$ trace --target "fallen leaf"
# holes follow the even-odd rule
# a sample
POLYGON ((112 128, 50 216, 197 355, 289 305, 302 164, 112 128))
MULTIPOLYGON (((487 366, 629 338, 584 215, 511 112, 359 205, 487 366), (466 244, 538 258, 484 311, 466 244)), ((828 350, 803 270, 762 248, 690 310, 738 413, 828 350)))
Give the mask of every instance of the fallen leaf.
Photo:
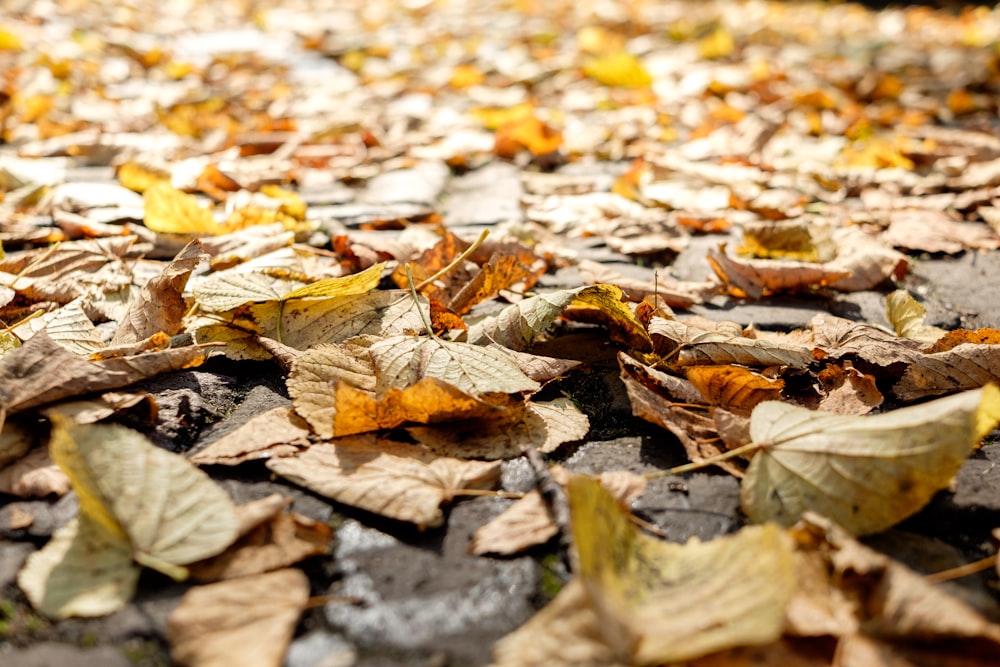
POLYGON ((463 458, 480 458, 489 460, 514 458, 523 454, 527 448, 532 447, 543 453, 551 452, 564 443, 583 439, 589 432, 589 419, 569 398, 560 398, 544 402, 527 401, 522 410, 512 410, 496 419, 473 419, 464 421, 448 421, 431 426, 410 426, 406 432, 419 443, 436 453, 463 458))
POLYGON ((139 570, 132 560, 181 580, 188 574, 184 565, 221 552, 236 538, 237 522, 235 511, 227 494, 199 470, 176 455, 155 447, 141 434, 117 425, 69 425, 65 419, 54 418, 51 445, 52 458, 69 478, 80 504, 79 520, 29 559, 19 576, 19 583, 37 610, 56 618, 110 613, 130 599, 139 570))
POLYGON ((390 389, 404 389, 426 378, 433 378, 443 381, 472 396, 480 396, 498 393, 511 394, 537 391, 541 385, 526 376, 509 356, 495 349, 464 343, 447 341, 434 337, 405 336, 388 338, 370 345, 369 352, 375 365, 375 399, 383 398, 390 389))
POLYGON ((280 667, 300 616, 306 607, 309 595, 309 581, 299 570, 285 569, 263 574, 197 587, 187 592, 169 618, 167 632, 171 657, 177 664, 187 667, 219 667, 236 663, 264 667, 280 667))
POLYGON ((771 379, 744 367, 733 365, 707 365, 705 366, 692 366, 685 369, 685 376, 701 393, 706 403, 729 410, 748 413, 759 403, 768 400, 780 400, 785 381, 779 378, 771 379))
POLYGON ((946 487, 978 442, 1000 421, 1000 391, 992 384, 984 388, 873 416, 834 415, 774 401, 758 404, 751 416, 751 440, 760 447, 752 459, 741 487, 742 509, 755 522, 775 521, 785 526, 793 524, 807 510, 821 512, 857 536, 878 532, 890 527, 921 509, 936 492, 946 487))
POLYGON ((440 525, 445 517, 439 506, 464 489, 490 489, 499 480, 500 462, 463 461, 434 455, 419 447, 368 436, 353 436, 315 445, 297 455, 269 459, 266 466, 278 475, 338 502, 398 520, 411 522, 422 528, 440 525))
POLYGON ((289 408, 275 408, 264 413, 255 416, 234 431, 216 440, 189 458, 190 462, 200 465, 237 465, 243 462, 290 454, 309 445, 310 430, 289 408))
POLYGON ((895 290, 886 297, 886 316, 898 336, 930 344, 937 340, 947 332, 943 329, 925 324, 926 309, 905 290, 895 290))
POLYGON ((274 494, 236 508, 240 525, 238 539, 223 552, 209 559, 188 565, 192 581, 206 582, 254 575, 290 566, 308 557, 325 554, 329 551, 332 529, 326 524, 285 509, 293 500, 279 494, 274 494))
POLYGON ((36 407, 74 395, 124 387, 160 373, 198 366, 204 361, 206 354, 203 348, 195 347, 176 348, 155 352, 91 362, 74 355, 52 341, 48 335, 43 332, 34 336, 22 346, 0 358, 0 402, 9 414, 36 407))
POLYGON ((653 81, 651 76, 637 57, 625 51, 620 51, 590 59, 584 64, 583 69, 584 74, 607 86, 618 86, 628 88, 638 88, 650 85, 653 81))
POLYGON ((148 186, 143 193, 145 217, 143 223, 149 229, 157 233, 200 235, 220 235, 233 230, 216 221, 211 208, 202 206, 197 198, 182 192, 166 182, 158 181, 148 186))
POLYGON ((183 295, 190 274, 205 256, 198 241, 192 241, 163 269, 162 273, 145 284, 130 304, 125 316, 120 320, 110 345, 120 345, 137 342, 160 332, 173 336, 181 331, 183 318, 189 309, 183 295))
POLYGON ((907 402, 937 395, 981 387, 990 383, 1000 382, 1000 345, 981 345, 973 343, 963 343, 949 350, 917 356, 907 367, 901 378, 892 388, 892 393, 899 399, 907 402))
POLYGON ((66 475, 55 465, 45 448, 38 448, 31 451, 27 455, 0 469, 0 492, 7 493, 24 498, 43 498, 51 495, 61 497, 70 491, 70 482, 66 475))
POLYGON ((572 475, 568 487, 574 537, 579 560, 579 576, 600 619, 603 637, 614 650, 617 659, 628 664, 652 665, 693 659, 730 647, 771 643, 781 637, 786 606, 794 591, 792 540, 775 525, 745 528, 738 533, 703 543, 693 539, 683 546, 659 541, 643 535, 628 519, 618 503, 596 480, 572 475))

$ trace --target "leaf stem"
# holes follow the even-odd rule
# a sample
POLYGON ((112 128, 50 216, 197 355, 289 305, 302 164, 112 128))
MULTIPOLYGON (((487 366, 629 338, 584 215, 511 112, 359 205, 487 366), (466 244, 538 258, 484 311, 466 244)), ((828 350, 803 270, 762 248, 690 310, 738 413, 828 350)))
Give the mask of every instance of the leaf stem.
POLYGON ((974 574, 981 571, 992 568, 996 565, 998 556, 994 555, 969 563, 956 567, 937 572, 926 576, 925 580, 931 583, 940 583, 949 581, 974 574))
POLYGON ((459 489, 450 492, 451 497, 466 496, 486 496, 517 499, 523 498, 525 494, 521 492, 511 492, 498 490, 480 489, 459 489))
POLYGON ((648 473, 644 476, 647 480, 699 470, 716 464, 760 449, 761 445, 757 443, 750 443, 715 456, 696 462, 686 464, 665 470, 648 473))
MULTIPOLYGON (((414 288, 418 291, 422 289, 440 277, 446 274, 452 270, 480 247, 489 234, 489 229, 484 229, 474 243, 468 248, 454 259, 447 265, 431 276, 427 278, 414 288)), ((407 274, 409 278, 409 265, 407 265, 407 274)))
POLYGON ((407 280, 415 306, 429 336, 433 339, 438 340, 438 338, 434 332, 431 324, 421 307, 417 288, 414 283, 411 270, 409 264, 406 264, 405 269, 407 280))

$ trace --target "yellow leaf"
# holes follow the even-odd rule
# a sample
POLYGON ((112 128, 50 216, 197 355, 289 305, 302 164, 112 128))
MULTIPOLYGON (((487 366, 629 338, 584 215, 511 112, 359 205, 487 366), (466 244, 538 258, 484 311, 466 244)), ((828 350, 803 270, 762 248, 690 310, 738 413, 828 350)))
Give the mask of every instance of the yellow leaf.
POLYGON ((745 528, 738 533, 703 543, 693 540, 684 545, 662 542, 643 535, 630 521, 616 499, 593 478, 571 476, 568 487, 574 538, 578 552, 580 577, 602 624, 604 637, 624 664, 653 665, 689 660, 734 646, 761 645, 775 641, 782 634, 786 609, 795 585, 792 569, 793 543, 787 534, 774 525, 745 528))
POLYGON ((886 297, 886 312, 887 318, 898 336, 928 343, 933 343, 946 334, 946 330, 925 324, 926 309, 905 290, 895 290, 886 297))
POLYGON ((171 178, 170 174, 164 170, 134 161, 128 161, 118 166, 116 170, 116 176, 122 186, 139 193, 143 193, 154 185, 160 183, 170 184, 171 178))
POLYGON ((735 49, 735 44, 731 33, 723 27, 718 27, 710 34, 698 40, 697 44, 699 53, 703 59, 719 59, 731 56, 735 49))
POLYGON ((511 107, 497 107, 479 108, 471 110, 470 114, 486 128, 494 131, 510 123, 514 123, 534 116, 534 106, 529 103, 524 103, 511 107))
POLYGON ((165 182, 155 182, 144 191, 144 225, 157 233, 218 235, 231 231, 228 227, 216 222, 211 209, 202 207, 194 196, 185 194, 165 182))
POLYGON ((615 86, 629 88, 638 88, 650 85, 653 79, 637 57, 625 51, 613 53, 590 59, 584 64, 583 69, 584 74, 607 86, 615 86))
POLYGON ((13 32, 3 27, 0 27, 0 51, 19 51, 23 50, 23 45, 21 39, 13 32))
POLYGON ((281 200, 282 204, 280 210, 283 213, 299 221, 306 220, 307 206, 298 193, 272 184, 266 184, 260 187, 259 192, 271 198, 281 200))
POLYGON ((783 525, 793 525, 806 510, 817 511, 858 536, 883 531, 921 509, 938 491, 947 487, 963 462, 985 434, 1000 422, 1000 389, 991 384, 983 388, 873 416, 836 415, 773 401, 758 404, 751 416, 750 433, 752 442, 761 447, 752 460, 741 487, 743 511, 755 522, 775 521, 783 525))

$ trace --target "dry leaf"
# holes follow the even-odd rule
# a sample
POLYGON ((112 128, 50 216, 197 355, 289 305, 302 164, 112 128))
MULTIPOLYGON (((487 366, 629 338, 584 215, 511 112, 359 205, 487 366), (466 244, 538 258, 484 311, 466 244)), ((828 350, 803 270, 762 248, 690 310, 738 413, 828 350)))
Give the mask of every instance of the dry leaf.
POLYGON ((70 491, 70 482, 66 475, 55 465, 45 448, 36 448, 22 458, 0 469, 0 492, 7 493, 24 498, 36 497, 41 498, 51 495, 61 497, 70 491))
POLYGON ((301 453, 288 457, 272 458, 267 461, 268 468, 286 479, 339 502, 395 519, 413 523, 420 527, 433 527, 441 524, 444 515, 439 506, 463 489, 491 489, 499 479, 500 464, 491 462, 467 461, 433 455, 419 447, 373 437, 355 436, 313 446, 301 453))
POLYGON ((786 526, 794 523, 807 510, 820 512, 856 535, 881 532, 921 509, 937 491, 946 488, 974 447, 1000 420, 1000 389, 991 386, 874 416, 835 415, 777 402, 758 404, 751 417, 751 438, 761 449, 755 453, 741 486, 742 510, 755 522, 775 521, 786 526))
POLYGON ((785 381, 779 379, 771 379, 744 367, 734 365, 712 366, 693 366, 685 369, 685 376, 701 393, 706 403, 732 411, 748 413, 759 403, 768 400, 780 400, 785 381))
POLYGON ((192 241, 163 269, 162 273, 144 285, 129 306, 128 310, 119 323, 110 345, 121 345, 142 340, 159 332, 172 336, 180 332, 182 325, 182 320, 188 309, 183 293, 191 273, 205 256, 198 241, 192 241))
POLYGON ((239 538, 222 553, 209 559, 192 564, 188 567, 192 579, 199 582, 215 581, 253 575, 289 566, 311 556, 327 554, 333 534, 330 526, 296 513, 284 511, 292 500, 279 494, 273 494, 238 507, 236 511, 240 522, 239 538))
POLYGON ((785 608, 793 593, 792 540, 774 525, 745 528, 738 533, 703 543, 693 540, 684 545, 661 542, 641 534, 615 500, 596 480, 572 475, 568 487, 574 536, 579 561, 580 577, 600 620, 604 639, 613 648, 618 659, 629 664, 652 665, 692 659, 730 647, 772 643, 780 637, 783 628, 785 608))
POLYGON ((895 290, 886 297, 886 316, 898 336, 930 344, 936 341, 947 332, 943 329, 925 324, 926 309, 904 290, 895 290))
POLYGON ((990 383, 1000 382, 1000 345, 982 345, 971 343, 964 343, 946 351, 921 355, 915 358, 905 371, 901 379, 892 388, 893 394, 900 399, 907 402, 941 394, 981 387, 990 383))
POLYGON ((229 496, 203 473, 176 455, 156 447, 140 434, 118 425, 69 425, 64 419, 54 418, 51 446, 52 458, 67 475, 80 501, 79 520, 30 557, 19 574, 18 582, 36 609, 53 618, 111 613, 130 599, 139 570, 132 560, 181 580, 188 574, 183 565, 221 552, 236 538, 237 520, 229 496))
POLYGON ((161 373, 199 366, 207 355, 201 347, 177 348, 137 355, 90 362, 76 356, 55 343, 45 332, 36 335, 19 348, 0 358, 0 405, 5 406, 8 414, 39 406, 74 395, 120 388, 161 373))
POLYGON ((264 574, 196 587, 184 595, 179 606, 170 615, 167 633, 172 660, 186 667, 222 667, 235 664, 252 665, 262 667, 280 667, 300 616, 306 607, 309 595, 309 581, 300 570, 286 569, 264 574))
POLYGON ((514 458, 524 453, 527 448, 532 447, 543 453, 551 452, 564 443, 583 439, 589 431, 589 418, 565 397, 546 402, 527 402, 521 410, 512 410, 495 420, 475 419, 441 423, 431 427, 410 427, 406 430, 417 442, 437 453, 462 458, 480 458, 490 460, 514 458))
POLYGON ((231 433, 223 436, 189 458, 190 462, 200 465, 236 465, 248 461, 291 454, 309 445, 310 432, 304 423, 289 408, 275 408, 254 417, 231 433))

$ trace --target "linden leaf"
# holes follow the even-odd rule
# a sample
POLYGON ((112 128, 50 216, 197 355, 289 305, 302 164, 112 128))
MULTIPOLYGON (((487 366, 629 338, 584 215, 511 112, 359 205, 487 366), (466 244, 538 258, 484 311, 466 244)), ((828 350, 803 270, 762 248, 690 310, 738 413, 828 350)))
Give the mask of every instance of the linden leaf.
POLYGON ((178 334, 182 327, 182 320, 188 309, 183 293, 191 273, 204 257, 200 243, 196 239, 184 247, 159 275, 155 277, 142 287, 137 298, 132 301, 126 314, 120 321, 110 345, 119 345, 136 342, 160 332, 170 335, 178 334))
POLYGON ((216 221, 211 209, 201 206, 198 199, 173 187, 168 182, 153 182, 143 193, 144 205, 144 223, 147 228, 157 233, 220 235, 232 230, 216 221))
POLYGON ((948 332, 943 329, 925 324, 926 310, 923 305, 918 302, 905 290, 895 290, 886 297, 886 316, 898 336, 926 343, 933 343, 948 332))
POLYGON ((583 439, 589 431, 589 421, 587 415, 580 411, 570 399, 559 398, 548 402, 528 402, 522 410, 512 410, 508 417, 492 420, 472 420, 441 423, 431 427, 410 427, 406 430, 416 441, 435 452, 465 458, 501 459, 519 457, 527 448, 532 447, 543 453, 553 452, 562 443, 583 439))
POLYGON ((572 302, 580 289, 560 291, 533 296, 506 307, 496 315, 486 318, 470 327, 468 334, 468 342, 475 344, 490 341, 516 351, 528 350, 534 340, 550 326, 572 302))
POLYGON ((110 531, 82 514, 56 531, 45 547, 30 556, 18 574, 18 584, 36 610, 52 618, 60 619, 76 616, 89 617, 110 614, 123 606, 133 597, 140 570, 133 562, 130 545, 119 535, 110 531))
POLYGON ((1000 382, 1000 345, 983 345, 972 343, 962 343, 948 350, 916 356, 907 367, 901 379, 892 388, 893 394, 903 401, 911 401, 946 393, 971 389, 983 386, 987 384, 1000 382))
POLYGON ((187 592, 169 618, 167 634, 172 660, 179 665, 189 667, 230 664, 253 665, 263 667, 280 667, 300 616, 307 606, 309 595, 309 580, 303 572, 291 568, 198 587, 187 592))
POLYGON ((491 348, 424 337, 407 336, 390 338, 372 345, 370 349, 376 372, 375 396, 382 399, 391 388, 406 388, 425 378, 436 378, 474 396, 497 393, 535 392, 541 387, 538 383, 525 375, 513 359, 501 351, 491 348))
POLYGON ((613 53, 590 59, 584 64, 583 69, 584 74, 607 86, 616 86, 630 88, 638 88, 650 85, 652 81, 652 77, 637 57, 625 51, 613 53))
POLYGON ((238 522, 229 496, 206 475, 181 457, 155 446, 139 433, 118 425, 68 425, 65 419, 53 416, 53 433, 50 447, 53 460, 68 476, 79 499, 81 515, 129 545, 133 559, 169 575, 183 578, 187 572, 181 566, 219 553, 236 538, 238 522))
POLYGON ((618 658, 626 664, 650 665, 689 660, 734 646, 761 645, 776 641, 782 633, 786 606, 791 598, 795 584, 792 570, 793 544, 788 535, 774 525, 745 528, 738 533, 703 543, 693 540, 684 545, 661 542, 642 534, 630 521, 616 499, 593 478, 571 476, 568 487, 574 537, 578 555, 580 576, 600 620, 605 641, 614 648, 618 658))
POLYGON ((356 436, 316 445, 294 456, 268 459, 267 467, 280 476, 336 501, 398 520, 411 522, 421 527, 433 527, 441 524, 443 517, 440 505, 462 489, 490 489, 499 480, 500 462, 463 461, 434 455, 419 447, 368 436, 356 436))
POLYGON ((836 415, 773 401, 758 404, 751 416, 750 433, 752 441, 761 448, 752 459, 741 487, 742 507, 747 516, 757 522, 775 521, 785 526, 793 524, 808 509, 825 515, 857 536, 882 531, 920 510, 938 490, 945 489, 980 439, 1000 422, 1000 389, 989 384, 984 388, 873 416, 836 415))

